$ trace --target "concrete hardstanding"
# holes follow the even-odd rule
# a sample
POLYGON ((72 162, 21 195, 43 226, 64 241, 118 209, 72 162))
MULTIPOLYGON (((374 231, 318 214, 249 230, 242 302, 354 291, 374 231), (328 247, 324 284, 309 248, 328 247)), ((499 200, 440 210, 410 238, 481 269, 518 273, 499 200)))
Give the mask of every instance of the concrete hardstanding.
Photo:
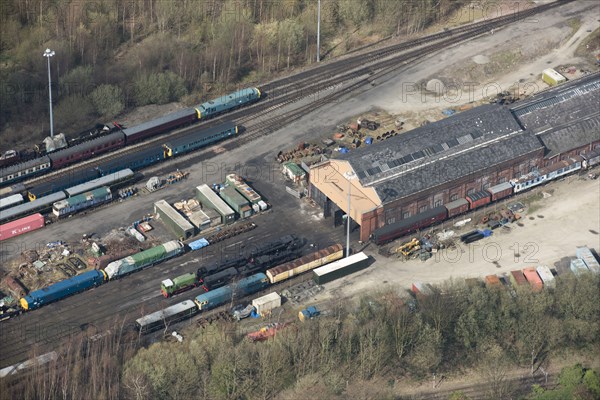
POLYGON ((369 264, 369 257, 361 252, 322 267, 313 270, 313 280, 318 284, 324 284, 366 268, 369 264))
POLYGON ((213 209, 221 215, 223 224, 228 224, 234 222, 235 218, 235 213, 208 185, 204 184, 197 187, 196 190, 196 195, 199 201, 205 206, 213 209))
POLYGON ((176 235, 179 240, 184 240, 194 235, 195 229, 193 225, 188 221, 176 210, 164 200, 158 200, 154 205, 154 211, 171 231, 176 235))

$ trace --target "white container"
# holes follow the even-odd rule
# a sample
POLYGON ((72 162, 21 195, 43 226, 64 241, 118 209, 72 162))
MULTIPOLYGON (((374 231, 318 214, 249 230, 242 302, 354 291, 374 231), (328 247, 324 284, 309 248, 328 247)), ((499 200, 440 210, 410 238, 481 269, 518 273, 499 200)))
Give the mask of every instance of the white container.
POLYGON ((273 309, 281 306, 281 296, 275 292, 269 294, 259 298, 253 300, 251 304, 255 307, 257 314, 263 315, 273 309))

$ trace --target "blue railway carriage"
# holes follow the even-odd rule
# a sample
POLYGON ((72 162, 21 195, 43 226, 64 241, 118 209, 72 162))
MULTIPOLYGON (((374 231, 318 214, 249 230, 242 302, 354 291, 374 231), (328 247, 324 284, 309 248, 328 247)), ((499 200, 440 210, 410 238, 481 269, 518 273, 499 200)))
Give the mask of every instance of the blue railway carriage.
POLYGON ((14 220, 22 216, 30 215, 37 212, 43 213, 52 208, 53 203, 67 198, 64 192, 57 192, 37 200, 20 204, 16 206, 0 211, 0 221, 2 223, 14 220))
POLYGON ((105 274, 99 270, 92 270, 62 281, 56 283, 45 288, 31 292, 26 296, 20 299, 21 307, 25 310, 32 310, 55 301, 62 299, 76 293, 78 293, 99 285, 103 283, 105 279, 105 274))
POLYGON ((200 129, 191 133, 178 137, 165 144, 164 146, 167 158, 182 154, 210 145, 228 137, 236 135, 238 132, 238 128, 233 122, 228 122, 209 129, 200 129))
POLYGON ((28 197, 31 202, 49 195, 83 183, 95 179, 99 176, 98 172, 94 169, 90 168, 75 173, 70 171, 61 174, 51 179, 48 179, 43 182, 28 189, 28 197))
POLYGON ((103 177, 108 174, 112 174, 121 170, 126 169, 137 170, 154 164, 164 160, 164 151, 159 147, 157 148, 153 148, 131 154, 124 154, 105 162, 101 163, 96 168, 103 177))
POLYGON ((259 100, 261 96, 261 91, 257 88, 247 88, 201 104, 196 108, 199 114, 199 119, 206 119, 237 108, 242 106, 247 105, 259 100))
POLYGON ((224 304, 232 300, 232 298, 245 296, 259 291, 269 286, 269 281, 267 277, 264 273, 258 273, 242 279, 236 284, 231 284, 208 292, 198 296, 194 300, 200 311, 201 310, 208 310, 224 304))
POLYGON ((51 160, 47 155, 42 157, 38 158, 21 163, 9 166, 0 170, 0 185, 3 186, 8 183, 17 181, 46 171, 51 168, 51 160))

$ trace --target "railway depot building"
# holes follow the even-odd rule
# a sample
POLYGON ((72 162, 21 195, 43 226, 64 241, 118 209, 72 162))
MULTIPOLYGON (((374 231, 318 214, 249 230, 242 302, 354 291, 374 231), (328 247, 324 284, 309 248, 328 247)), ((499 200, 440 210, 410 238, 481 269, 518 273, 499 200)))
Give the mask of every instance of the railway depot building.
POLYGON ((367 241, 375 230, 426 211, 470 196, 476 198, 478 193, 496 185, 505 183, 572 155, 585 153, 600 148, 598 110, 600 76, 582 83, 568 84, 544 93, 513 109, 496 104, 484 105, 357 150, 312 166, 310 172, 309 196, 324 210, 324 217, 333 219, 335 225, 343 223, 341 218, 348 211, 348 195, 350 192, 350 218, 360 226, 360 241, 367 241))

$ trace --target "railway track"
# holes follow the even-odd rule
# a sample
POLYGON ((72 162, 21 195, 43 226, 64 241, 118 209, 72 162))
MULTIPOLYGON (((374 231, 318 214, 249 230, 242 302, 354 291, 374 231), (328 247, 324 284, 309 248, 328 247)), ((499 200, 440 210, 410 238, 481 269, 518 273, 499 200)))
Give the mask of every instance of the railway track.
MULTIPOLYGON (((4 343, 0 361, 3 365, 15 363, 24 359, 32 345, 37 344, 43 352, 51 351, 61 339, 81 332, 90 322, 99 327, 114 322, 117 312, 130 320, 152 311, 139 306, 160 295, 149 295, 149 289, 140 285, 129 285, 127 290, 119 291, 119 280, 61 302, 45 307, 50 309, 44 317, 33 320, 24 315, 16 319, 0 324, 0 330, 4 343), (105 297, 112 295, 119 299, 117 303, 95 299, 99 290, 105 297), (69 320, 69 315, 76 316, 76 320, 69 320)), ((447 38, 447 33, 441 33, 434 39, 434 43, 401 55, 387 58, 370 66, 366 66, 347 73, 338 74, 349 70, 350 65, 365 65, 365 55, 355 56, 354 61, 342 60, 325 65, 330 69, 311 74, 305 71, 304 81, 314 80, 317 76, 330 75, 330 79, 312 84, 308 86, 318 93, 348 83, 348 85, 315 101, 279 116, 275 116, 264 119, 266 115, 300 100, 313 93, 297 94, 297 90, 281 96, 276 104, 261 102, 247 108, 228 114, 226 119, 237 118, 256 128, 252 132, 218 145, 228 150, 239 147, 253 140, 266 136, 280 128, 283 124, 299 118, 317 107, 328 103, 376 79, 406 66, 408 62, 423 56, 432 54, 458 41, 476 37, 486 32, 517 20, 516 15, 483 22, 469 29, 465 26, 459 36, 453 30, 452 37, 447 38), (257 110, 264 111, 252 114, 257 110)), ((141 144, 123 149, 119 154, 140 150, 166 138, 196 129, 201 129, 218 124, 223 117, 182 130, 174 132, 141 144)), ((561 5, 570 1, 556 2, 537 7, 521 14, 518 19, 523 19, 535 14, 561 5)), ((396 50, 382 49, 367 54, 390 55, 413 46, 405 43, 397 45, 396 50)), ((181 301, 187 297, 178 296, 166 302, 161 300, 160 309, 181 301)), ((282 89, 289 86, 295 77, 291 77, 279 81, 277 88, 282 89)), ((39 180, 28 181, 38 183, 52 175, 47 175, 39 180)), ((140 279, 133 275, 124 279, 140 279)), ((62 174, 67 173, 64 169, 56 172, 62 174)), ((277 286, 272 286, 268 290, 277 290, 277 286)), ((424 37, 419 45, 426 44, 424 37)), ((90 162, 99 162, 99 158, 90 162)), ((101 158, 105 161, 111 158, 101 158)))
MULTIPOLYGON (((442 31, 438 33, 359 54, 355 54, 323 64, 291 76, 279 79, 261 86, 266 95, 264 99, 257 103, 205 122, 201 122, 190 127, 170 132, 132 146, 128 146, 110 154, 96 158, 26 181, 25 185, 29 187, 42 183, 54 177, 68 173, 74 174, 97 163, 109 161, 123 155, 145 150, 176 136, 188 133, 194 130, 211 128, 226 120, 235 120, 242 126, 254 120, 258 120, 307 97, 316 95, 338 85, 366 74, 373 74, 379 71, 388 69, 388 73, 395 69, 389 67, 395 63, 408 62, 418 57, 422 57, 463 41, 471 39, 490 31, 573 1, 574 0, 562 0, 504 16, 442 31), (407 54, 398 54, 424 45, 423 49, 417 49, 407 54)), ((289 121, 290 115, 286 118, 271 118, 260 122, 262 126, 256 134, 244 135, 229 142, 237 142, 235 148, 274 131, 273 124, 289 121)), ((304 113, 328 102, 334 97, 326 97, 300 109, 304 113)), ((339 96, 351 90, 346 88, 339 96)))

